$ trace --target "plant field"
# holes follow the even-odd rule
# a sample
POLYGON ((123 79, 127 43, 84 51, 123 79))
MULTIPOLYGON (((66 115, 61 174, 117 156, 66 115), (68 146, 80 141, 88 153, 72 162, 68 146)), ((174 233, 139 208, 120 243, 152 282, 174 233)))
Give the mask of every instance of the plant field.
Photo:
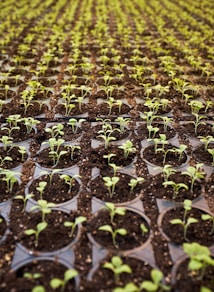
POLYGON ((102 292, 179 291, 209 292, 214 290, 214 5, 213 1, 155 0, 60 0, 28 1, 2 0, 0 4, 0 291, 31 291, 35 292, 64 291, 102 292))

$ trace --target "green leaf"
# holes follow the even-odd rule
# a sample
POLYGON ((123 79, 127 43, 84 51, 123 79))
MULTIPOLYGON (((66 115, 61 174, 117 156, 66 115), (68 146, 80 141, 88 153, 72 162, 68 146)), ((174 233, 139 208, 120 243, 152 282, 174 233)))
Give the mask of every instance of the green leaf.
POLYGON ((54 289, 58 288, 59 287, 63 284, 63 281, 60 279, 55 278, 50 281, 50 286, 54 289))
POLYGON ((154 269, 151 271, 151 277, 153 281, 155 284, 159 284, 163 278, 163 274, 160 270, 154 269))
POLYGON ((25 230, 25 234, 28 235, 32 235, 36 233, 36 231, 32 229, 27 229, 29 230, 25 230))
POLYGON ((170 223, 173 224, 182 224, 183 226, 183 221, 180 219, 174 219, 170 220, 170 223))
POLYGON ((78 224, 82 223, 86 221, 86 217, 82 216, 80 216, 75 219, 75 223, 78 224))
POLYGON ((78 272, 76 270, 72 269, 68 269, 67 271, 66 269, 64 276, 64 280, 67 282, 72 279, 78 275, 78 272))
POLYGON ((112 233, 113 231, 111 226, 107 225, 102 225, 104 226, 101 226, 100 225, 99 230, 110 232, 112 233))
POLYGON ((37 228, 39 232, 43 231, 47 226, 48 225, 47 222, 42 222, 37 224, 37 228))
POLYGON ((143 282, 140 287, 141 289, 145 289, 147 291, 157 291, 158 287, 159 286, 154 283, 150 281, 143 281, 143 282))

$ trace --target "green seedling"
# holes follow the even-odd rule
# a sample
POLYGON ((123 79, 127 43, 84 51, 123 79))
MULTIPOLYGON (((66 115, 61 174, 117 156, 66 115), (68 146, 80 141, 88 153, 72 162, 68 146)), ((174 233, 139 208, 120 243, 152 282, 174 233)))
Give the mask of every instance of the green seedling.
POLYGON ((128 157, 130 153, 134 153, 136 152, 136 148, 132 146, 134 145, 133 144, 132 141, 128 140, 124 143, 124 144, 118 147, 119 148, 123 150, 124 152, 124 158, 127 159, 128 159, 128 157))
POLYGON ((158 131, 159 131, 159 128, 157 127, 153 127, 153 125, 147 125, 148 135, 148 139, 153 139, 158 131))
POLYGON ((105 205, 105 207, 104 208, 108 210, 110 215, 110 219, 113 226, 115 224, 114 222, 114 218, 117 214, 118 215, 124 216, 126 212, 126 208, 122 207, 118 207, 114 205, 116 204, 110 202, 106 202, 105 205))
POLYGON ((148 229, 145 225, 146 224, 141 223, 140 225, 141 233, 142 231, 142 236, 146 235, 145 234, 146 232, 147 234, 149 230, 148 229))
POLYGON ((144 112, 144 115, 141 116, 142 119, 146 120, 147 126, 151 126, 153 121, 157 118, 156 114, 155 116, 154 113, 151 111, 147 112, 144 112))
POLYGON ((78 175, 73 175, 72 177, 68 175, 64 174, 63 174, 59 177, 65 181, 65 182, 69 187, 69 188, 68 192, 70 193, 74 184, 76 178, 82 178, 78 175))
POLYGON ((168 153, 175 153, 175 149, 173 148, 174 149, 168 148, 170 149, 161 148, 157 148, 157 154, 159 152, 163 152, 163 159, 162 164, 165 165, 166 161, 166 160, 168 153))
POLYGON ((159 138, 147 139, 148 142, 153 142, 155 146, 155 153, 156 155, 158 151, 162 151, 163 150, 164 152, 164 145, 168 144, 166 137, 166 135, 164 134, 159 134, 159 138), (158 148, 158 145, 161 145, 161 148, 158 148))
POLYGON ((81 150, 81 146, 75 145, 66 145, 67 148, 70 149, 70 157, 72 161, 74 158, 75 149, 76 150, 81 150))
POLYGON ((11 193, 12 193, 13 189, 15 183, 18 183, 18 180, 16 176, 20 175, 20 173, 10 170, 4 169, 3 171, 2 169, 1 175, 5 176, 1 179, 6 182, 6 192, 11 193))
POLYGON ((207 149, 208 153, 212 156, 212 164, 214 167, 214 148, 209 148, 211 149, 207 149))
POLYGON ((113 168, 113 176, 115 177, 117 172, 122 168, 122 167, 115 165, 117 164, 111 163, 108 165, 113 168))
POLYGON ((172 175, 176 173, 176 172, 172 167, 171 165, 167 164, 166 164, 162 167, 156 167, 153 169, 157 170, 161 170, 163 174, 164 180, 164 182, 167 182, 171 174, 172 175))
POLYGON ((2 167, 5 162, 8 161, 13 161, 13 159, 9 156, 1 157, 0 155, 0 167, 2 167))
POLYGON ((42 212, 42 222, 45 222, 45 215, 51 213, 51 208, 55 207, 55 204, 54 203, 50 203, 45 200, 38 200, 38 205, 33 206, 31 209, 31 211, 37 210, 37 209, 42 212))
POLYGON ((162 282, 164 278, 163 274, 160 270, 156 269, 152 269, 151 274, 151 281, 146 280, 142 282, 140 286, 140 290, 144 289, 145 290, 149 292, 164 291, 170 291, 171 289, 171 287, 164 284, 162 282))
POLYGON ((48 225, 47 222, 43 221, 45 222, 38 223, 36 229, 34 230, 35 229, 31 229, 25 230, 25 234, 29 236, 34 235, 35 235, 35 247, 38 247, 39 241, 39 237, 40 233, 46 229, 48 225))
POLYGON ((181 173, 184 175, 185 175, 189 176, 191 180, 191 184, 190 191, 193 192, 193 189, 195 181, 200 181, 200 180, 205 178, 205 172, 204 172, 201 170, 203 166, 203 163, 199 163, 194 166, 196 167, 191 166, 187 167, 187 170, 181 173))
POLYGON ((206 272, 207 267, 212 266, 210 267, 214 267, 214 260, 211 255, 210 251, 208 248, 208 247, 201 245, 195 242, 191 243, 185 243, 183 244, 183 248, 185 252, 190 258, 188 265, 188 269, 192 271, 197 272, 199 275, 199 280, 203 280, 204 277, 206 272))
POLYGON ((103 155, 103 158, 106 159, 107 159, 107 162, 109 166, 111 158, 116 156, 116 154, 110 153, 106 155, 103 155))
POLYGON ((24 196, 22 195, 17 195, 13 198, 16 199, 24 201, 23 202, 23 207, 22 211, 23 213, 26 209, 26 206, 27 202, 30 198, 34 197, 34 194, 30 193, 32 194, 28 194, 24 196))
POLYGON ((192 114, 198 114, 201 109, 205 107, 204 106, 202 102, 197 100, 193 100, 189 102, 190 107, 191 107, 192 114))
POLYGON ((202 116, 197 113, 193 113, 193 114, 195 117, 195 121, 191 121, 188 123, 192 123, 194 126, 195 131, 195 135, 198 136, 198 129, 199 125, 206 125, 206 123, 202 121, 205 119, 205 116, 202 116))
POLYGON ((125 132, 126 128, 130 122, 132 120, 129 118, 117 117, 119 118, 115 119, 115 122, 119 123, 121 133, 125 132))
POLYGON ((203 144, 204 142, 204 151, 207 151, 209 144, 214 142, 214 137, 209 135, 205 137, 200 136, 197 138, 200 138, 200 140, 203 144))
POLYGON ((102 225, 104 226, 100 226, 99 229, 99 230, 104 231, 110 233, 112 237, 112 241, 115 248, 118 248, 118 246, 116 242, 116 237, 118 234, 122 236, 124 236, 128 233, 127 232, 125 228, 120 228, 113 230, 111 226, 109 225, 102 225))
POLYGON ((47 175, 49 178, 49 184, 51 184, 53 179, 53 175, 60 172, 62 170, 60 169, 54 169, 49 172, 50 171, 42 171, 41 173, 41 177, 43 175, 47 175))
POLYGON ((104 183, 106 187, 107 187, 109 192, 110 198, 112 198, 114 193, 116 184, 119 182, 119 177, 113 176, 115 177, 103 177, 104 183))
POLYGON ((184 152, 187 148, 188 147, 184 144, 180 144, 179 147, 177 147, 173 149, 175 153, 178 153, 179 155, 179 162, 181 160, 184 154, 184 152))
POLYGON ((69 269, 67 270, 66 270, 64 274, 64 278, 63 279, 55 278, 51 279, 50 284, 50 285, 52 289, 56 289, 60 288, 60 291, 63 292, 64 292, 66 288, 66 284, 71 280, 75 278, 78 274, 79 273, 75 270, 73 269, 69 269))
POLYGON ((6 137, 5 135, 1 137, 0 140, 0 141, 3 145, 3 147, 4 151, 8 151, 9 152, 13 147, 13 139, 11 137, 7 136, 6 137))
POLYGON ((80 119, 78 120, 74 118, 70 118, 72 119, 69 119, 68 123, 69 127, 70 125, 73 133, 74 134, 76 134, 78 129, 79 126, 80 128, 81 123, 82 123, 86 120, 84 119, 80 119))
POLYGON ((39 186, 35 189, 39 192, 40 196, 40 200, 44 199, 43 198, 43 194, 46 186, 47 186, 47 182, 43 181, 41 181, 40 183, 39 181, 39 186))
POLYGON ((114 275, 115 282, 117 285, 120 281, 120 275, 123 273, 127 273, 131 274, 132 272, 131 268, 126 264, 123 264, 123 263, 122 259, 118 256, 114 256, 111 258, 111 262, 105 262, 103 265, 104 268, 112 271, 114 275))
POLYGON ((106 131, 106 132, 102 134, 97 136, 97 138, 100 138, 104 140, 104 145, 106 150, 108 148, 111 141, 115 141, 117 139, 114 137, 110 135, 113 133, 113 130, 110 130, 106 131))
POLYGON ((173 181, 167 181, 163 182, 163 185, 166 186, 171 186, 173 189, 173 195, 172 199, 176 199, 180 189, 183 188, 187 190, 188 190, 188 186, 186 184, 182 183, 176 183, 173 181))
POLYGON ((137 177, 137 178, 130 179, 130 181, 128 185, 131 187, 131 192, 133 192, 135 187, 138 185, 136 184, 142 183, 146 180, 145 179, 141 177, 137 177))
POLYGON ((26 125, 27 133, 28 134, 30 134, 35 127, 36 125, 40 123, 41 122, 31 117, 25 117, 27 118, 22 118, 22 122, 23 120, 25 127, 26 125))
POLYGON ((201 218, 203 219, 201 220, 207 221, 207 220, 212 222, 212 226, 211 230, 209 234, 211 234, 211 236, 214 232, 214 216, 207 214, 202 214, 201 218))
POLYGON ((57 138, 58 136, 62 136, 64 135, 63 128, 64 130, 64 125, 59 123, 59 124, 53 126, 49 128, 47 128, 46 127, 45 132, 50 134, 52 138, 57 138))
POLYGON ((25 272, 23 276, 25 278, 33 282, 38 279, 42 277, 42 274, 40 273, 32 273, 34 274, 27 272, 25 272))
POLYGON ((197 223, 198 221, 197 219, 190 217, 186 220, 188 221, 185 223, 180 219, 174 219, 169 222, 172 224, 179 224, 183 225, 184 231, 184 238, 186 241, 190 241, 187 238, 187 230, 190 224, 197 223))
POLYGON ((72 237, 77 226, 78 225, 86 221, 86 217, 82 216, 78 216, 80 217, 75 218, 74 222, 66 221, 64 222, 64 226, 70 228, 71 228, 71 232, 70 232, 69 236, 72 237))
POLYGON ((25 146, 19 146, 18 152, 21 154, 21 160, 24 161, 25 160, 25 156, 27 152, 27 150, 25 146))

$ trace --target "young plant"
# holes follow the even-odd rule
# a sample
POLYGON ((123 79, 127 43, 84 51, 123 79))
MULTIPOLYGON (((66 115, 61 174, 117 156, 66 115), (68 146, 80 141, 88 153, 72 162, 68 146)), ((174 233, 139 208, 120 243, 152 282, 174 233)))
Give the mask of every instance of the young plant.
POLYGON ((207 149, 208 153, 212 156, 212 164, 214 167, 214 148, 209 148, 207 149))
POLYGON ((131 274, 132 272, 131 268, 126 264, 123 264, 123 263, 122 259, 118 256, 114 256, 111 258, 111 262, 105 262, 103 265, 103 267, 112 271, 114 275, 115 282, 117 285, 120 281, 120 275, 123 273, 127 273, 131 274))
POLYGON ((141 291, 143 289, 149 292, 164 291, 170 291, 171 289, 171 287, 164 284, 162 282, 164 278, 163 274, 160 270, 156 269, 152 269, 151 274, 151 281, 145 280, 141 283, 140 287, 141 291))
POLYGON ((191 121, 188 123, 192 123, 194 125, 195 133, 196 137, 198 134, 198 129, 199 125, 205 125, 205 121, 204 123, 203 120, 205 117, 206 116, 202 116, 197 113, 193 113, 193 114, 195 117, 195 121, 191 121))
POLYGON ((204 172, 200 169, 203 167, 203 163, 198 163, 194 166, 196 167, 191 166, 187 167, 187 170, 181 173, 184 175, 185 175, 189 176, 191 180, 191 184, 190 191, 193 192, 193 189, 195 181, 200 181, 200 179, 204 179, 205 177, 205 172, 204 172))
POLYGON ((113 168, 113 176, 115 177, 117 172, 122 168, 122 167, 115 165, 117 164, 111 163, 108 165, 113 168))
POLYGON ((64 134, 63 130, 64 126, 64 125, 59 123, 56 125, 52 125, 54 126, 45 129, 45 132, 50 134, 51 136, 51 138, 57 138, 59 136, 63 136, 64 134))
POLYGON ((107 162, 109 166, 111 158, 116 156, 116 154, 110 153, 106 155, 103 155, 103 158, 106 159, 107 159, 107 162))
POLYGON ((23 123, 24 121, 24 125, 25 125, 27 130, 27 134, 30 134, 33 129, 34 129, 35 132, 35 126, 41 122, 31 117, 25 117, 27 118, 22 118, 23 123))
POLYGON ((50 203, 45 200, 38 200, 38 205, 33 206, 31 209, 31 211, 37 210, 37 208, 40 212, 41 210, 42 216, 42 222, 45 222, 45 215, 51 213, 51 208, 55 207, 55 204, 54 203, 50 203))
POLYGON ((192 202, 189 200, 185 200, 184 203, 184 209, 185 209, 184 213, 183 220, 182 220, 178 218, 174 219, 169 222, 172 224, 181 224, 183 226, 184 230, 184 238, 186 241, 190 241, 187 238, 187 232, 189 225, 193 224, 198 222, 198 220, 192 217, 188 217, 187 219, 187 212, 191 210, 191 206, 192 202))
POLYGON ((163 186, 171 186, 173 189, 173 195, 172 199, 176 199, 180 189, 183 188, 187 190, 188 190, 188 186, 186 184, 182 183, 176 183, 173 181, 165 181, 164 183, 163 181, 163 186))
POLYGON ((118 215, 124 216, 126 212, 126 208, 122 207, 118 207, 114 205, 116 204, 110 202, 106 202, 105 205, 105 207, 103 207, 109 211, 110 218, 112 225, 116 224, 114 222, 114 218, 117 214, 118 215))
POLYGON ((72 188, 74 185, 75 180, 76 178, 80 178, 80 177, 79 175, 75 175, 71 176, 64 174, 63 174, 59 177, 65 181, 65 182, 69 187, 69 188, 68 192, 70 193, 72 188))
POLYGON ((104 183, 106 187, 107 187, 109 192, 110 198, 112 198, 114 193, 116 184, 119 182, 119 177, 113 176, 115 177, 103 177, 104 183))
POLYGON ((1 179, 6 182, 6 192, 11 193, 12 193, 13 189, 15 183, 18 183, 18 180, 16 176, 19 175, 20 175, 20 173, 10 170, 4 169, 3 171, 2 169, 1 175, 5 176, 1 179))
POLYGON ((207 267, 212 266, 210 267, 214 267, 214 260, 211 255, 210 251, 208 248, 208 247, 201 245, 195 242, 191 243, 185 243, 183 244, 183 248, 185 252, 189 257, 190 259, 188 265, 188 269, 197 273, 199 278, 199 280, 203 280, 204 277, 206 272, 207 267))
POLYGON ((74 158, 74 154, 75 150, 81 150, 81 146, 75 145, 66 145, 67 148, 70 149, 70 157, 72 161, 74 158))
POLYGON ((179 162, 181 160, 184 154, 184 152, 187 148, 188 147, 184 144, 180 144, 179 147, 174 148, 174 152, 177 153, 178 153, 179 157, 179 162))
POLYGON ((153 139, 158 131, 159 131, 159 128, 157 127, 153 127, 153 125, 147 125, 148 135, 148 139, 153 139))
POLYGON ((34 194, 30 193, 32 194, 28 194, 24 196, 22 195, 17 195, 13 198, 16 199, 24 201, 23 202, 23 207, 22 212, 24 212, 26 208, 27 201, 31 198, 34 197, 34 194))
POLYGON ((75 222, 66 221, 64 222, 64 226, 70 228, 71 228, 71 232, 70 232, 69 236, 72 237, 77 226, 82 223, 86 221, 86 217, 82 216, 78 216, 80 217, 76 217, 74 221, 75 222))
POLYGON ((142 236, 146 235, 144 234, 148 232, 148 229, 143 222, 142 224, 141 222, 140 227, 142 234, 142 236))
POLYGON ((8 152, 12 149, 14 145, 13 144, 13 139, 11 137, 7 136, 6 137, 5 135, 1 137, 0 140, 0 141, 3 145, 3 149, 4 151, 8 151, 8 152))
POLYGON ((78 272, 74 269, 67 269, 64 274, 64 278, 63 279, 55 278, 51 279, 50 284, 50 285, 52 289, 56 289, 60 288, 60 291, 63 292, 64 292, 66 288, 66 284, 71 280, 75 278, 78 274, 78 272))
POLYGON ((130 118, 119 117, 114 121, 119 123, 121 133, 125 132, 125 130, 131 120, 130 118))
POLYGON ((84 119, 80 119, 78 120, 74 118, 70 118, 72 119, 69 119, 68 123, 69 127, 70 125, 73 133, 74 134, 76 134, 78 129, 79 126, 80 128, 81 123, 82 123, 86 120, 84 119))
POLYGON ((118 147, 119 148, 123 150, 124 151, 124 155, 125 159, 128 159, 128 157, 130 153, 135 153, 136 151, 136 149, 137 148, 133 147, 133 145, 132 141, 128 140, 124 143, 124 144, 118 147))
POLYGON ((204 151, 207 151, 209 144, 214 142, 214 137, 209 135, 205 137, 200 136, 197 138, 200 138, 200 140, 203 144, 204 142, 204 151))
POLYGON ((31 235, 35 235, 35 247, 38 247, 39 241, 39 237, 40 233, 46 229, 48 225, 47 222, 43 221, 43 222, 38 223, 36 229, 34 230, 35 229, 31 229, 25 230, 25 234, 30 236, 31 235))
POLYGON ((145 179, 141 177, 137 177, 137 178, 130 179, 130 181, 128 185, 131 187, 131 192, 133 192, 135 187, 136 187, 138 183, 142 183, 146 180, 145 179))
POLYGON ((201 215, 202 220, 207 221, 211 221, 212 222, 212 226, 211 230, 209 234, 213 234, 214 232, 214 216, 213 216, 209 214, 202 214, 202 217, 201 215))
POLYGON ((18 151, 21 155, 21 160, 24 161, 25 160, 25 156, 27 152, 27 150, 25 146, 19 146, 18 149, 18 151))
POLYGON ((112 241, 115 248, 118 248, 118 246, 116 242, 116 237, 118 234, 122 236, 125 236, 127 234, 127 230, 124 228, 120 228, 113 230, 113 228, 109 225, 102 225, 104 226, 101 226, 100 225, 99 230, 104 231, 110 233, 112 237, 112 241))
POLYGON ((40 200, 44 199, 43 198, 43 194, 46 186, 47 186, 47 182, 43 181, 42 181, 38 183, 40 184, 39 185, 36 189, 40 194, 40 200))

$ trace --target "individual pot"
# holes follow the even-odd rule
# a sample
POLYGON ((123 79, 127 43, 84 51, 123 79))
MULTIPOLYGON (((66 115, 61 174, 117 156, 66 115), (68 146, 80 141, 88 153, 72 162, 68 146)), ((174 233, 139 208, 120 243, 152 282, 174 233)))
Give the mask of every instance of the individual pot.
POLYGON ((201 286, 206 287, 212 290, 213 286, 214 268, 214 267, 207 267, 205 271, 204 277, 201 280, 200 275, 200 270, 198 271, 194 271, 194 272, 188 269, 189 258, 187 255, 183 255, 175 264, 172 269, 171 278, 171 286, 175 292, 187 292, 189 291, 200 292, 201 286))
POLYGON ((158 226, 161 233, 166 239, 169 243, 173 243, 177 245, 182 245, 185 241, 192 242, 196 242, 202 245, 212 246, 214 241, 214 233, 211 234, 212 224, 211 220, 202 220, 201 217, 204 214, 208 214, 214 216, 209 210, 193 206, 190 211, 187 212, 185 223, 189 217, 194 218, 198 220, 198 222, 190 224, 187 229, 186 237, 185 239, 184 232, 184 228, 182 224, 171 224, 170 221, 174 219, 181 219, 183 222, 184 214, 184 206, 174 206, 176 207, 167 208, 159 215, 158 220, 158 226))
MULTIPOLYGON (((135 178, 135 177, 123 172, 117 172, 116 176, 119 178, 118 182, 116 183, 115 188, 113 195, 111 194, 110 193, 107 187, 103 178, 105 176, 99 174, 95 175, 89 183, 89 187, 92 194, 92 196, 96 197, 99 200, 106 202, 110 201, 116 204, 129 204, 129 203, 139 199, 142 196, 143 192, 143 186, 144 182, 140 183, 140 181, 133 190, 134 191, 131 191, 131 187, 129 185, 130 181, 135 178)), ((107 177, 112 180, 113 175, 113 173, 107 177)))
POLYGON ((73 211, 69 213, 64 210, 60 210, 59 208, 53 208, 51 213, 45 215, 45 222, 47 222, 47 226, 39 233, 38 243, 36 245, 36 239, 35 234, 26 234, 26 230, 37 230, 38 224, 42 222, 42 215, 40 211, 32 212, 18 212, 14 215, 16 206, 14 206, 11 212, 10 219, 10 229, 14 236, 16 242, 20 243, 20 248, 26 253, 33 255, 39 255, 52 256, 58 255, 66 251, 71 248, 75 245, 79 238, 80 232, 80 224, 78 224, 74 230, 73 234, 71 234, 71 227, 64 226, 64 222, 74 222, 75 218, 78 217, 77 213, 73 211))
POLYGON ((151 239, 152 235, 150 228, 150 222, 146 215, 142 212, 137 209, 129 207, 125 207, 126 210, 125 215, 116 215, 112 223, 109 211, 103 208, 95 213, 91 220, 87 222, 87 234, 89 239, 94 246, 99 250, 105 249, 109 251, 114 251, 116 250, 121 253, 133 252, 137 250, 143 250, 149 243, 151 239), (123 228, 127 231, 125 235, 121 235, 116 232, 115 241, 112 238, 112 234, 109 232, 104 230, 100 230, 100 227, 106 225, 110 226, 113 231, 123 228))
POLYGON ((25 189, 25 194, 26 198, 29 194, 33 194, 34 196, 29 198, 29 200, 32 205, 36 205, 39 199, 43 199, 49 202, 56 204, 56 206, 62 208, 70 206, 70 210, 75 209, 78 195, 81 190, 81 182, 77 174, 73 174, 60 171, 55 173, 51 178, 51 172, 41 172, 40 175, 34 177, 28 184, 25 189), (38 189, 44 182, 44 190, 40 193, 38 189), (60 176, 65 176, 65 179, 64 179, 60 176))
POLYGON ((178 149, 178 147, 171 144, 168 144, 164 146, 165 151, 167 151, 166 155, 164 160, 164 152, 160 151, 159 150, 156 154, 155 151, 155 147, 153 144, 143 149, 142 153, 142 157, 146 163, 154 168, 158 166, 162 166, 168 164, 174 167, 179 168, 181 168, 185 166, 188 161, 188 157, 185 151, 182 154, 180 158, 180 155, 176 152, 171 152, 170 150, 178 149))
POLYGON ((50 149, 47 145, 42 145, 40 150, 38 152, 35 159, 38 164, 42 167, 49 169, 53 169, 53 168, 66 170, 74 166, 80 161, 81 155, 81 149, 75 149, 71 160, 71 148, 68 146, 75 146, 79 147, 80 146, 75 143, 70 142, 66 142, 60 146, 59 151, 66 151, 67 153, 61 156, 57 165, 53 163, 53 161, 49 156, 50 149))
POLYGON ((142 282, 146 280, 151 280, 150 274, 152 269, 157 267, 155 265, 144 258, 139 258, 131 256, 120 256, 123 265, 127 265, 131 268, 131 273, 126 273, 124 272, 119 275, 119 280, 115 279, 113 271, 103 267, 104 263, 111 263, 114 256, 118 257, 118 254, 111 254, 102 259, 100 262, 96 263, 90 271, 87 277, 87 281, 84 283, 84 287, 85 291, 90 291, 90 292, 94 291, 98 292, 102 290, 103 291, 112 291, 117 287, 125 287, 126 284, 131 282, 132 283, 139 287, 142 282))
MULTIPOLYGON (((64 274, 66 270, 70 269, 74 269, 71 263, 67 263, 67 262, 61 259, 52 257, 42 257, 32 258, 32 257, 20 262, 18 265, 12 267, 11 271, 5 275, 3 281, 0 285, 1 292, 12 291, 14 288, 17 292, 26 291, 31 291, 33 287, 37 285, 41 285, 45 287, 46 291, 56 291, 50 287, 50 282, 53 278, 64 279, 64 274), (40 274, 40 275, 37 279, 33 280, 25 277, 25 272, 31 275, 40 274)), ((66 291, 79 291, 79 276, 77 275, 66 284, 66 291)))

